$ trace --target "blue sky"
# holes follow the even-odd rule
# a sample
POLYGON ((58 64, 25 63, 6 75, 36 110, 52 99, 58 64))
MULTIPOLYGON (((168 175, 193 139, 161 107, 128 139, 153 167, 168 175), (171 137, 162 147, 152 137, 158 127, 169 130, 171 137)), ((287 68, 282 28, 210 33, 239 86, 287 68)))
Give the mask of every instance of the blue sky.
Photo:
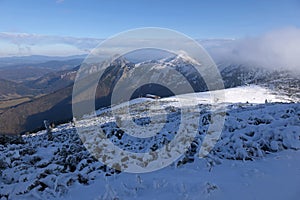
POLYGON ((184 0, 180 1, 148 0, 67 0, 62 1, 50 0, 0 0, 0 7, 1 11, 0 18, 0 32, 14 32, 31 33, 47 35, 59 35, 79 37, 86 37, 105 38, 122 31, 129 29, 146 26, 156 26, 174 29, 189 35, 195 38, 226 38, 241 37, 249 35, 255 35, 273 29, 285 26, 300 26, 300 1, 278 0, 228 0, 224 1, 220 0, 184 0))
MULTIPOLYGON (((129 29, 152 26, 157 27, 171 28, 186 34, 193 38, 201 39, 206 38, 241 38, 249 36, 256 36, 272 30, 287 27, 300 27, 300 0, 294 0, 200 0, 169 1, 159 0, 59 0, 0 0, 0 33, 6 33, 4 39, 0 34, 0 45, 7 47, 8 51, 14 52, 18 45, 19 52, 21 45, 23 50, 30 47, 30 44, 22 45, 27 36, 21 35, 12 35, 10 41, 7 33, 14 34, 24 33, 48 36, 62 36, 80 38, 106 38, 129 29), (15 47, 8 45, 14 43, 15 47), (23 39, 20 43, 20 38, 23 39)), ((0 50, 0 56, 3 56, 3 51, 0 50)))

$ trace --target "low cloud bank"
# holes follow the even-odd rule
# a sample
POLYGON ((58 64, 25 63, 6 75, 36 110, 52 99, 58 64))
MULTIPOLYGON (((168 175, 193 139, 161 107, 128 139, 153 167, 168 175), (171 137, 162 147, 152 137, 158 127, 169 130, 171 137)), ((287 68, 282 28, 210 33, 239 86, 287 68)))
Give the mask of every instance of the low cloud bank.
POLYGON ((219 45, 209 46, 207 48, 209 52, 215 61, 219 63, 221 62, 239 64, 243 64, 253 66, 258 66, 265 67, 271 69, 283 69, 295 71, 300 72, 300 28, 290 27, 292 28, 286 28, 269 32, 261 36, 255 37, 251 37, 240 39, 233 40, 225 42, 219 45))
POLYGON ((3 33, 3 31, 0 35, 0 43, 6 50, 0 51, 0 56, 11 56, 6 54, 10 53, 13 56, 19 56, 36 54, 49 55, 63 56, 67 55, 82 54, 89 53, 91 49, 97 46, 103 39, 87 38, 81 38, 62 36, 40 35, 36 34, 18 33, 3 33))

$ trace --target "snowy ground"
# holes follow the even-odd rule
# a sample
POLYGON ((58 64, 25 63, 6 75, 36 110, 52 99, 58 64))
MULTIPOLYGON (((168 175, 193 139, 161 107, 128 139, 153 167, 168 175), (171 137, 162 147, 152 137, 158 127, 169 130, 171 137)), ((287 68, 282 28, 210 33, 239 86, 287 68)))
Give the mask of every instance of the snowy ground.
MULTIPOLYGON (((50 138, 44 131, 23 137, 24 144, 14 144, 0 145, 0 199, 106 199, 225 199, 285 199, 294 200, 299 199, 300 169, 300 103, 282 103, 293 101, 268 90, 257 86, 239 87, 225 90, 226 102, 220 103, 227 108, 224 127, 221 135, 215 146, 205 158, 199 158, 198 154, 209 128, 214 122, 209 111, 210 93, 198 93, 196 99, 187 94, 178 96, 185 102, 185 106, 192 107, 200 103, 200 114, 196 112, 191 112, 190 117, 199 117, 198 132, 189 150, 173 164, 160 170, 143 174, 134 174, 119 172, 104 165, 93 158, 83 145, 77 134, 76 130, 70 123, 59 126, 53 130, 53 134, 50 138), (265 104, 265 99, 271 103, 265 104)), ((149 115, 159 122, 161 116, 166 108, 170 112, 166 127, 162 134, 150 139, 137 139, 127 135, 116 126, 115 120, 110 109, 98 111, 98 117, 87 116, 84 120, 76 122, 77 128, 89 131, 89 137, 93 136, 93 126, 99 126, 105 129, 105 134, 116 145, 123 149, 131 151, 151 151, 161 147, 165 142, 173 139, 177 132, 174 128, 180 123, 178 119, 180 114, 176 98, 171 97, 165 99, 157 100, 141 99, 133 100, 131 113, 137 123, 147 123, 149 115), (151 107, 150 113, 146 108, 151 107)), ((117 112, 121 110, 124 105, 119 105, 112 109, 117 112)), ((91 138, 85 138, 86 142, 91 138)), ((123 117, 122 112, 119 117, 123 117)))
POLYGON ((300 151, 295 151, 290 150, 270 155, 265 158, 255 161, 234 161, 226 160, 220 165, 215 166, 210 172, 206 165, 206 161, 202 160, 189 164, 179 168, 169 167, 152 173, 135 175, 123 173, 116 176, 103 179, 98 179, 88 186, 77 185, 71 188, 69 194, 61 198, 70 200, 83 199, 138 199, 153 200, 170 199, 179 200, 183 199, 200 200, 205 199, 212 200, 238 200, 242 199, 249 200, 280 200, 284 199, 289 200, 298 200, 300 195, 299 187, 300 185, 300 151))
MULTIPOLYGON (((224 92, 225 98, 224 98, 222 103, 244 103, 248 102, 249 103, 260 104, 265 103, 266 99, 268 103, 275 102, 289 102, 298 101, 298 99, 293 99, 284 95, 281 95, 269 89, 260 86, 254 85, 250 85, 248 86, 244 86, 232 88, 225 89, 224 92)), ((201 103, 205 104, 214 102, 211 95, 220 91, 214 91, 210 92, 205 92, 189 94, 185 94, 176 96, 177 97, 175 98, 173 97, 162 99, 162 101, 172 101, 172 100, 176 101, 176 99, 177 98, 182 99, 188 104, 191 103, 201 103)))

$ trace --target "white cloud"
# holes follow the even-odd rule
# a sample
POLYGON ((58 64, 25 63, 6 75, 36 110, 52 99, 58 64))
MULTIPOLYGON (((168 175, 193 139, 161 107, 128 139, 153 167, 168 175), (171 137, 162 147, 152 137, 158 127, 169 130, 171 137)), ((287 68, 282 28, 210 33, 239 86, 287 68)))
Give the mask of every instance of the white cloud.
POLYGON ((85 54, 90 52, 90 50, 97 46, 103 40, 99 39, 91 38, 78 38, 74 37, 54 36, 43 35, 22 33, 10 33, 2 32, 0 35, 0 43, 4 47, 12 49, 18 49, 14 52, 10 52, 6 55, 4 51, 0 56, 9 56, 13 55, 16 56, 25 55, 40 54, 42 53, 48 55, 62 55, 60 56, 79 54, 85 54), (66 47, 66 53, 64 53, 64 49, 59 49, 55 52, 52 47, 55 46, 66 47), (40 51, 42 46, 44 48, 42 52, 38 52, 39 49, 40 51), (73 52, 69 51, 73 48, 73 52))
POLYGON ((300 29, 293 27, 289 27, 291 28, 286 28, 269 32, 261 36, 234 40, 219 46, 215 46, 208 49, 214 59, 218 62, 227 62, 260 66, 275 69, 282 69, 295 70, 300 71, 300 29))

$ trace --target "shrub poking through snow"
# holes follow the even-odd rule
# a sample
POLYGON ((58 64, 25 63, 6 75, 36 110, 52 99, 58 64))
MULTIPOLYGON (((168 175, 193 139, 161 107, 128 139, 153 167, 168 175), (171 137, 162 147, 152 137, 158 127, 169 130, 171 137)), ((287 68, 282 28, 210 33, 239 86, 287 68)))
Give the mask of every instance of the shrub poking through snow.
MULTIPOLYGON (((116 176, 120 171, 108 167, 96 160, 86 149, 72 124, 65 124, 52 129, 53 140, 49 140, 46 130, 34 134, 12 139, 5 136, 0 136, 0 179, 0 199, 33 198, 47 199, 60 197, 68 192, 68 188, 74 185, 88 185, 98 178, 107 178, 116 176)), ((223 114, 226 118, 221 136, 206 158, 210 171, 214 165, 221 164, 223 159, 236 160, 251 160, 258 159, 268 154, 289 149, 300 150, 300 104, 277 104, 270 103, 254 106, 246 105, 238 106, 230 105, 228 112, 223 114)), ((76 125, 82 123, 87 127, 86 131, 91 131, 89 127, 96 123, 102 127, 107 137, 117 146, 127 151, 138 152, 155 151, 170 142, 177 133, 176 127, 180 124, 180 110, 174 106, 167 108, 169 114, 166 120, 166 124, 160 133, 150 138, 143 139, 133 137, 120 129, 114 121, 115 119, 108 114, 101 118, 101 116, 95 121, 88 119, 84 121, 76 121, 76 125)), ((188 151, 176 163, 177 168, 196 161, 209 127, 214 122, 208 106, 202 106, 200 113, 198 132, 188 151)), ((99 199, 118 199, 118 193, 107 185, 104 195, 99 199)), ((149 126, 149 119, 136 116, 133 121, 138 125, 149 126)), ((205 185, 207 195, 218 191, 218 186, 211 183, 205 185)), ((89 132, 84 140, 89 141, 88 136, 97 133, 89 132)), ((194 116, 199 118, 199 112, 194 116)))

